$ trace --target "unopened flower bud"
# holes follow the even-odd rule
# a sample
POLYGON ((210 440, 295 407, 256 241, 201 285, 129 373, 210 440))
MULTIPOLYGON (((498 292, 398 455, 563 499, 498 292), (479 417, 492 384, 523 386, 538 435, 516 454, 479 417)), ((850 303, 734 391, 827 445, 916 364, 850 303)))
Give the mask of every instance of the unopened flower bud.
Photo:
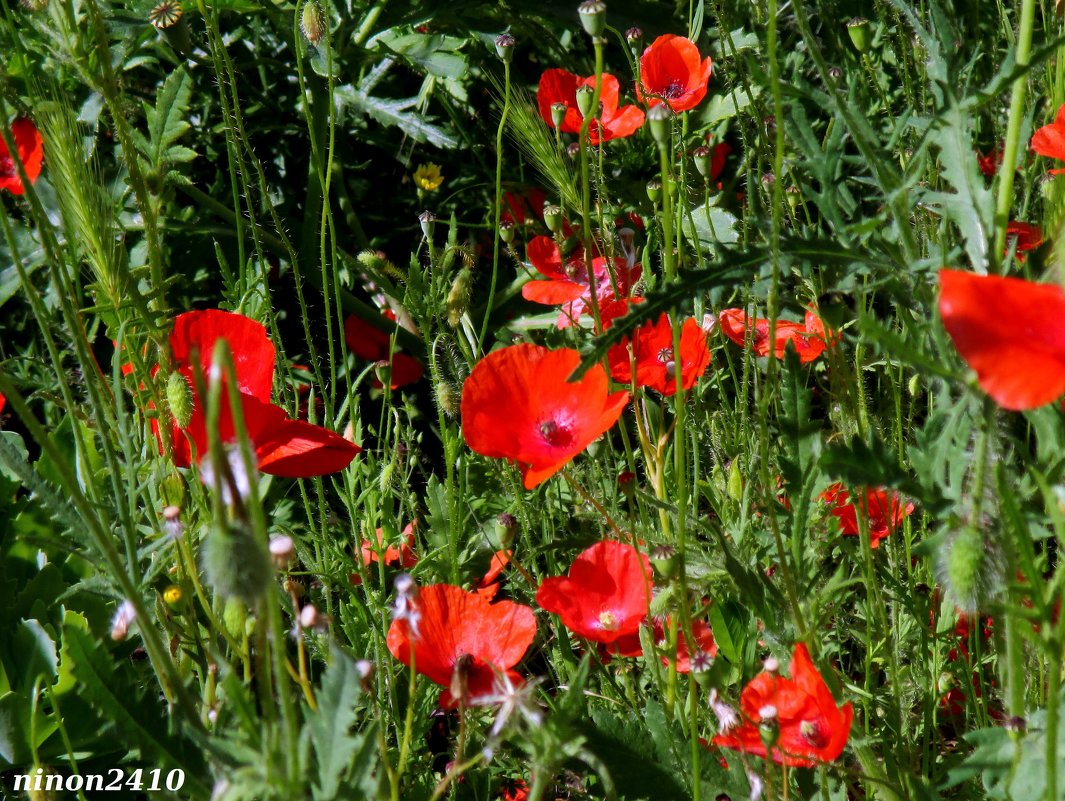
POLYGON ((448 324, 453 328, 457 328, 469 305, 471 293, 472 272, 468 267, 464 267, 457 275, 449 291, 446 302, 448 324))
POLYGON ((588 117, 592 110, 592 104, 594 97, 594 87, 584 84, 576 88, 576 100, 578 108, 583 117, 588 117))
POLYGON ((300 22, 301 31, 309 43, 315 45, 319 44, 325 36, 327 30, 325 13, 318 0, 310 0, 303 5, 300 22))
POLYGON ((761 176, 761 182, 764 187, 770 187, 774 184, 776 179, 774 173, 770 171, 768 171, 761 176))
POLYGON ((306 593, 306 589, 302 583, 292 578, 286 578, 282 585, 285 593, 296 598, 302 598, 306 593))
POLYGON ((561 102, 556 102, 551 105, 551 116, 553 125, 556 129, 560 129, 564 122, 567 110, 567 106, 561 102))
POLYGON ((425 210, 418 217, 422 232, 426 240, 432 241, 436 220, 436 216, 431 211, 425 210))
POLYGON ((653 138, 660 148, 666 148, 671 138, 671 125, 672 111, 667 104, 661 103, 652 107, 647 111, 646 116, 653 138))
POLYGON ((511 244, 515 238, 515 223, 511 220, 501 220, 499 228, 499 236, 502 241, 507 244, 511 244))
POLYGON ((801 191, 796 185, 790 185, 785 190, 785 198, 789 206, 794 209, 798 206, 801 199, 801 191))
POLYGON ((597 37, 603 33, 606 25, 606 4, 600 0, 586 0, 578 6, 579 16, 583 27, 590 36, 597 37))
POLYGON ((515 37, 507 32, 498 36, 495 40, 495 46, 498 57, 505 63, 510 63, 513 61, 514 49, 516 42, 515 37))
POLYGON ((283 535, 276 535, 270 538, 269 545, 269 551, 271 559, 278 570, 286 570, 293 562, 296 554, 294 541, 291 536, 283 535))
POLYGON ((441 381, 436 387, 436 395, 437 401, 441 409, 450 417, 456 416, 459 412, 461 400, 461 392, 451 383, 447 381, 441 381))
POLYGON ((711 151, 709 147, 703 146, 696 147, 692 154, 695 165, 699 173, 705 180, 709 175, 711 164, 711 151))
POLYGON ((661 195, 662 185, 658 179, 653 179, 647 182, 646 188, 647 196, 652 203, 657 203, 661 195))
POLYGON ((856 50, 863 55, 869 51, 871 44, 871 32, 868 20, 860 17, 856 17, 847 22, 848 34, 856 50))
POLYGON ((635 473, 628 471, 624 471, 618 475, 617 482, 619 488, 625 497, 630 500, 634 497, 635 493, 636 479, 635 473))
POLYGON ((191 388, 185 376, 178 372, 174 372, 169 375, 166 390, 167 402, 175 421, 179 428, 186 428, 189 424, 194 408, 194 401, 191 388))
POLYGON ((563 221, 561 208, 557 205, 551 204, 544 206, 543 211, 544 221, 546 226, 551 232, 556 234, 561 232, 563 227, 563 221))

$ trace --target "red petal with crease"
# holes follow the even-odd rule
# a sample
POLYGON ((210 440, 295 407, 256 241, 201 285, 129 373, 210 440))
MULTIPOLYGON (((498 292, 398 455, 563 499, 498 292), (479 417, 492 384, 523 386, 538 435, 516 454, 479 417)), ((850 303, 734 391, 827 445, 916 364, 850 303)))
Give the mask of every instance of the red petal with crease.
POLYGON ((551 280, 545 281, 535 280, 528 282, 522 286, 522 296, 527 300, 546 305, 558 305, 575 300, 585 293, 586 287, 569 281, 557 280, 551 280))

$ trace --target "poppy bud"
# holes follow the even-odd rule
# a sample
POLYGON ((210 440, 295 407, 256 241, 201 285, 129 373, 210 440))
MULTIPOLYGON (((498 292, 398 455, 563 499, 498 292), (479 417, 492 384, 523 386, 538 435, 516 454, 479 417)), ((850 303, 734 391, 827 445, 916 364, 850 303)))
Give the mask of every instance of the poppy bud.
POLYGON ((654 106, 646 112, 646 119, 649 125, 654 140, 660 148, 664 148, 668 145, 671 135, 671 121, 672 113, 668 104, 663 103, 654 106))
POLYGON ((504 220, 500 222, 499 231, 500 238, 505 244, 510 244, 514 241, 515 235, 515 223, 511 220, 504 220))
POLYGON ((600 0, 586 0, 578 6, 579 16, 583 27, 590 36, 597 37, 603 33, 606 23, 606 4, 600 0))
POLYGON ((181 612, 185 609, 187 600, 183 588, 176 584, 171 584, 162 592, 162 598, 167 607, 177 612, 181 612))
POLYGON ((916 397, 920 387, 919 380, 919 374, 915 373, 909 380, 907 386, 908 391, 911 397, 916 397))
POLYGON ((801 192, 797 186, 791 185, 785 189, 785 197, 789 206, 794 209, 798 206, 801 198, 801 192))
POLYGON ((302 33, 310 44, 317 45, 322 41, 326 33, 326 20, 324 11, 317 0, 311 0, 304 4, 301 15, 300 25, 302 33))
POLYGON ((959 609, 968 614, 975 614, 986 601, 993 588, 994 576, 994 556, 986 539, 974 526, 968 526, 955 534, 939 555, 941 579, 948 594, 959 609))
POLYGON ((633 53, 637 55, 640 54, 643 36, 643 30, 636 26, 628 28, 625 32, 625 37, 633 53))
POLYGON ((291 565, 295 558, 295 546, 292 537, 285 535, 276 535, 270 538, 268 547, 271 559, 277 569, 282 570, 287 569, 291 565))
POLYGON ((446 303, 448 322, 452 328, 457 328, 469 305, 471 292, 472 272, 469 268, 464 267, 457 275, 448 294, 446 303))
POLYGON ((774 184, 776 179, 774 173, 770 171, 768 171, 762 175, 760 179, 763 187, 769 188, 774 184))
POLYGON ((505 33, 498 36, 495 40, 495 46, 498 57, 505 63, 510 63, 513 61, 514 47, 516 42, 515 37, 508 33, 505 33))
POLYGON ((646 188, 647 196, 652 203, 657 203, 661 194, 662 185, 660 181, 656 179, 653 179, 647 183, 646 188))
POLYGON ((442 410, 450 417, 454 417, 459 413, 461 398, 461 393, 452 383, 445 381, 441 381, 436 388, 436 396, 437 402, 442 410))
POLYGON ((553 124, 556 129, 561 128, 565 119, 567 107, 563 102, 556 102, 551 105, 551 116, 553 124))
POLYGON ((424 238, 429 241, 432 241, 435 224, 437 217, 430 211, 426 210, 421 213, 418 218, 424 238))
POLYGON ((553 233, 557 234, 562 231, 563 223, 561 208, 557 205, 552 204, 544 206, 543 211, 544 222, 547 228, 553 233))
POLYGON ((513 542, 518 529, 518 524, 514 515, 507 513, 502 513, 496 517, 496 532, 499 544, 504 548, 509 548, 513 542))
POLYGON ((592 102, 594 98, 594 87, 584 84, 576 89, 576 100, 578 108, 583 117, 588 117, 592 109, 592 102))
POLYGON ((858 53, 864 55, 869 51, 871 43, 871 32, 869 22, 865 18, 855 17, 847 23, 848 33, 853 44, 858 53))
POLYGON ((222 598, 238 598, 251 606, 260 600, 269 583, 272 569, 269 557, 247 524, 240 521, 223 522, 217 524, 210 529, 201 548, 204 571, 208 583, 222 598))
POLYGON ((194 407, 194 402, 191 388, 185 376, 178 372, 173 372, 169 377, 166 389, 166 395, 168 404, 175 421, 180 428, 186 428, 190 422, 194 407))
POLYGON ((696 147, 692 154, 695 165, 700 175, 705 179, 709 176, 711 161, 711 151, 709 147, 703 146, 696 147))
POLYGON ((738 502, 742 501, 744 485, 742 473, 740 472, 739 460, 733 460, 729 467, 729 471, 727 483, 727 490, 730 497, 734 500, 738 502))

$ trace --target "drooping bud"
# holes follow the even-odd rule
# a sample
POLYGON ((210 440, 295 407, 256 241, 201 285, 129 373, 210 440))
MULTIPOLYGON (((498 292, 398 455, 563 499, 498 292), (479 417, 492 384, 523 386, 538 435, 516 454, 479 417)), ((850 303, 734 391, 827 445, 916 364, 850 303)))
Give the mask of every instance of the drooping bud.
POLYGON ((583 117, 588 117, 592 110, 592 103, 594 99, 594 87, 584 84, 576 89, 576 100, 578 108, 583 117))
POLYGON ((304 4, 301 15, 300 24, 301 30, 304 36, 310 44, 317 45, 323 40, 327 31, 325 13, 318 0, 310 0, 304 4))
POLYGON ((856 17, 847 22, 848 33, 853 44, 858 53, 864 55, 869 51, 871 44, 871 32, 869 23, 866 18, 856 17))
POLYGON ((647 196, 652 203, 657 203, 661 196, 662 184, 658 179, 653 179, 647 182, 646 188, 647 196))
POLYGON ((700 175, 705 179, 709 177, 711 162, 711 151, 709 147, 705 146, 700 146, 695 148, 692 154, 695 165, 700 175))
POLYGON ((654 106, 646 112, 646 118, 655 142, 661 148, 667 147, 671 137, 671 125, 672 111, 667 104, 662 103, 654 106))
POLYGON ((448 294, 446 303, 448 323, 453 329, 458 327, 462 317, 468 308, 471 294, 472 272, 468 267, 464 267, 457 275, 448 294))
POLYGON ((272 567, 269 556, 248 525, 238 520, 221 522, 212 527, 201 546, 204 571, 208 583, 220 597, 239 599, 248 605, 254 605, 262 598, 272 573, 272 567))
POLYGON ((424 238, 429 241, 432 241, 437 217, 430 211, 426 210, 421 213, 418 218, 424 238))
POLYGON ((514 36, 508 33, 505 33, 498 36, 495 40, 495 47, 498 57, 505 63, 512 63, 516 41, 514 36))
POLYGON ((578 10, 581 23, 587 33, 594 38, 601 35, 605 29, 606 23, 606 4, 600 0, 586 0, 579 5, 578 10))
POLYGON ((173 372, 169 377, 166 389, 166 395, 168 404, 175 421, 180 428, 186 428, 189 424, 194 408, 194 401, 191 387, 185 376, 178 372, 173 372))
POLYGON ((543 211, 544 221, 546 226, 552 233, 557 234, 561 232, 563 228, 563 221, 561 208, 554 204, 544 205, 543 211))
POLYGON ((551 105, 551 114, 553 125, 556 129, 560 129, 564 122, 567 110, 567 106, 561 102, 556 102, 551 105))

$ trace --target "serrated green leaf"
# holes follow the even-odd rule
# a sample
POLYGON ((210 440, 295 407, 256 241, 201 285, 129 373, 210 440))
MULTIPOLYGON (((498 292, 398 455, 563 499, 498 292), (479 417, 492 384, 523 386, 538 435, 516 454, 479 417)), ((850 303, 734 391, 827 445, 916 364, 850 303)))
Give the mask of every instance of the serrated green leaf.
POLYGON ((325 673, 317 696, 318 710, 310 715, 307 723, 318 766, 318 775, 315 788, 315 798, 331 799, 336 796, 342 776, 347 772, 355 755, 365 746, 366 732, 354 734, 350 731, 358 719, 356 704, 360 695, 360 677, 353 660, 338 647, 332 648, 332 661, 325 673))

